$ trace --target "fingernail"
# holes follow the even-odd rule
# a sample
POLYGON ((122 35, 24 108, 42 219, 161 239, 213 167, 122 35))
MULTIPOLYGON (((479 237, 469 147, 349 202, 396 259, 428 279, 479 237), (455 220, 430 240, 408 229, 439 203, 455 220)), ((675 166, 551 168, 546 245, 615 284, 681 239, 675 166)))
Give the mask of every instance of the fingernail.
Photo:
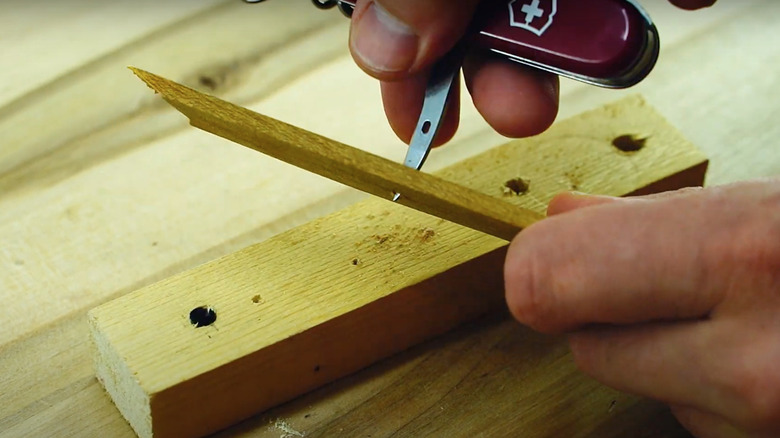
POLYGON ((419 39, 412 29, 387 11, 375 2, 372 2, 357 24, 352 40, 353 53, 359 58, 365 66, 378 72, 399 72, 408 70, 413 64, 416 59, 419 39))
POLYGON ((577 191, 569 191, 568 194, 573 196, 578 197, 598 199, 621 200, 623 198, 607 195, 595 194, 591 194, 583 192, 577 191))
POLYGON ((557 102, 559 98, 559 78, 555 75, 544 73, 543 90, 548 95, 551 100, 557 102))

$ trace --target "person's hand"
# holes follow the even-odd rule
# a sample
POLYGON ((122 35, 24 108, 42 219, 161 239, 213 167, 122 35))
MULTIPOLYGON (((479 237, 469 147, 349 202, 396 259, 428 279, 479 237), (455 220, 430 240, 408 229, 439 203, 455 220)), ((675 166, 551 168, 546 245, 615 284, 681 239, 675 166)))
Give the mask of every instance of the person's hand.
POLYGON ((611 387, 666 402, 683 425, 698 437, 780 437, 780 178, 705 189, 686 190, 641 198, 621 199, 570 194, 558 195, 549 206, 550 217, 522 231, 509 247, 505 268, 506 297, 511 313, 520 321, 541 332, 568 332, 574 360, 583 371, 611 387))
MULTIPOLYGON (((370 75, 380 80, 385 111, 392 128, 403 141, 409 142, 419 116, 430 67, 460 40, 480 0, 358 0, 352 19, 350 49, 357 64, 370 75)), ((463 67, 466 84, 476 108, 484 118, 497 132, 510 137, 522 137, 538 134, 549 127, 556 117, 558 108, 558 80, 556 76, 480 53, 471 53, 466 56, 463 67)), ((459 100, 456 94, 451 100, 435 143, 440 144, 450 139, 457 129, 459 117, 459 100)), ((669 0, 684 9, 695 9, 712 5, 715 0, 669 0)))

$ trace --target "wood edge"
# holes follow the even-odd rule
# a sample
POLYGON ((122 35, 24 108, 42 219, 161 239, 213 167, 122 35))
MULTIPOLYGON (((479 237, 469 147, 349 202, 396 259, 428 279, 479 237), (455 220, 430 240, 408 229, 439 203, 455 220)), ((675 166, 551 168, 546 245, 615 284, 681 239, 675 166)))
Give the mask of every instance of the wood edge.
POLYGON ((152 437, 152 413, 150 403, 150 396, 143 389, 138 381, 131 376, 135 375, 109 340, 100 329, 99 318, 93 308, 87 315, 93 354, 93 365, 96 377, 122 415, 139 437, 152 437))
POLYGON ((646 186, 633 191, 623 196, 628 197, 642 196, 680 189, 680 188, 703 187, 706 179, 706 175, 709 165, 709 161, 702 156, 702 161, 692 166, 682 170, 662 180, 654 182, 646 186))

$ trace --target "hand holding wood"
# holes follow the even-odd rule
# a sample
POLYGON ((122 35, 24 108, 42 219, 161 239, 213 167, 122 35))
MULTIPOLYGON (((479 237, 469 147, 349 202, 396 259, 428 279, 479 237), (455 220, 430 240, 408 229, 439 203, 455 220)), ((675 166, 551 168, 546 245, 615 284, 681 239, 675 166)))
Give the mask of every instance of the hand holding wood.
POLYGON ((611 387, 669 403, 678 419, 693 433, 702 437, 778 436, 780 432, 780 342, 780 178, 698 190, 688 190, 636 199, 563 195, 553 200, 549 211, 553 216, 518 236, 510 248, 505 269, 507 300, 517 320, 546 332, 571 332, 570 340, 576 363, 586 372, 611 387))

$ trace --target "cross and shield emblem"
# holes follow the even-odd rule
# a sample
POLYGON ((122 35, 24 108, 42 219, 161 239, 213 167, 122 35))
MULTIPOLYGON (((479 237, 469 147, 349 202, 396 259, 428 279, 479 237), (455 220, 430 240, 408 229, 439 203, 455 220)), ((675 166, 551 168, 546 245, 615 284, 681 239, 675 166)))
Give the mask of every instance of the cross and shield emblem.
POLYGON ((553 22, 554 17, 557 12, 557 0, 511 0, 508 5, 510 14, 510 26, 521 28, 540 36, 548 29, 553 22))

